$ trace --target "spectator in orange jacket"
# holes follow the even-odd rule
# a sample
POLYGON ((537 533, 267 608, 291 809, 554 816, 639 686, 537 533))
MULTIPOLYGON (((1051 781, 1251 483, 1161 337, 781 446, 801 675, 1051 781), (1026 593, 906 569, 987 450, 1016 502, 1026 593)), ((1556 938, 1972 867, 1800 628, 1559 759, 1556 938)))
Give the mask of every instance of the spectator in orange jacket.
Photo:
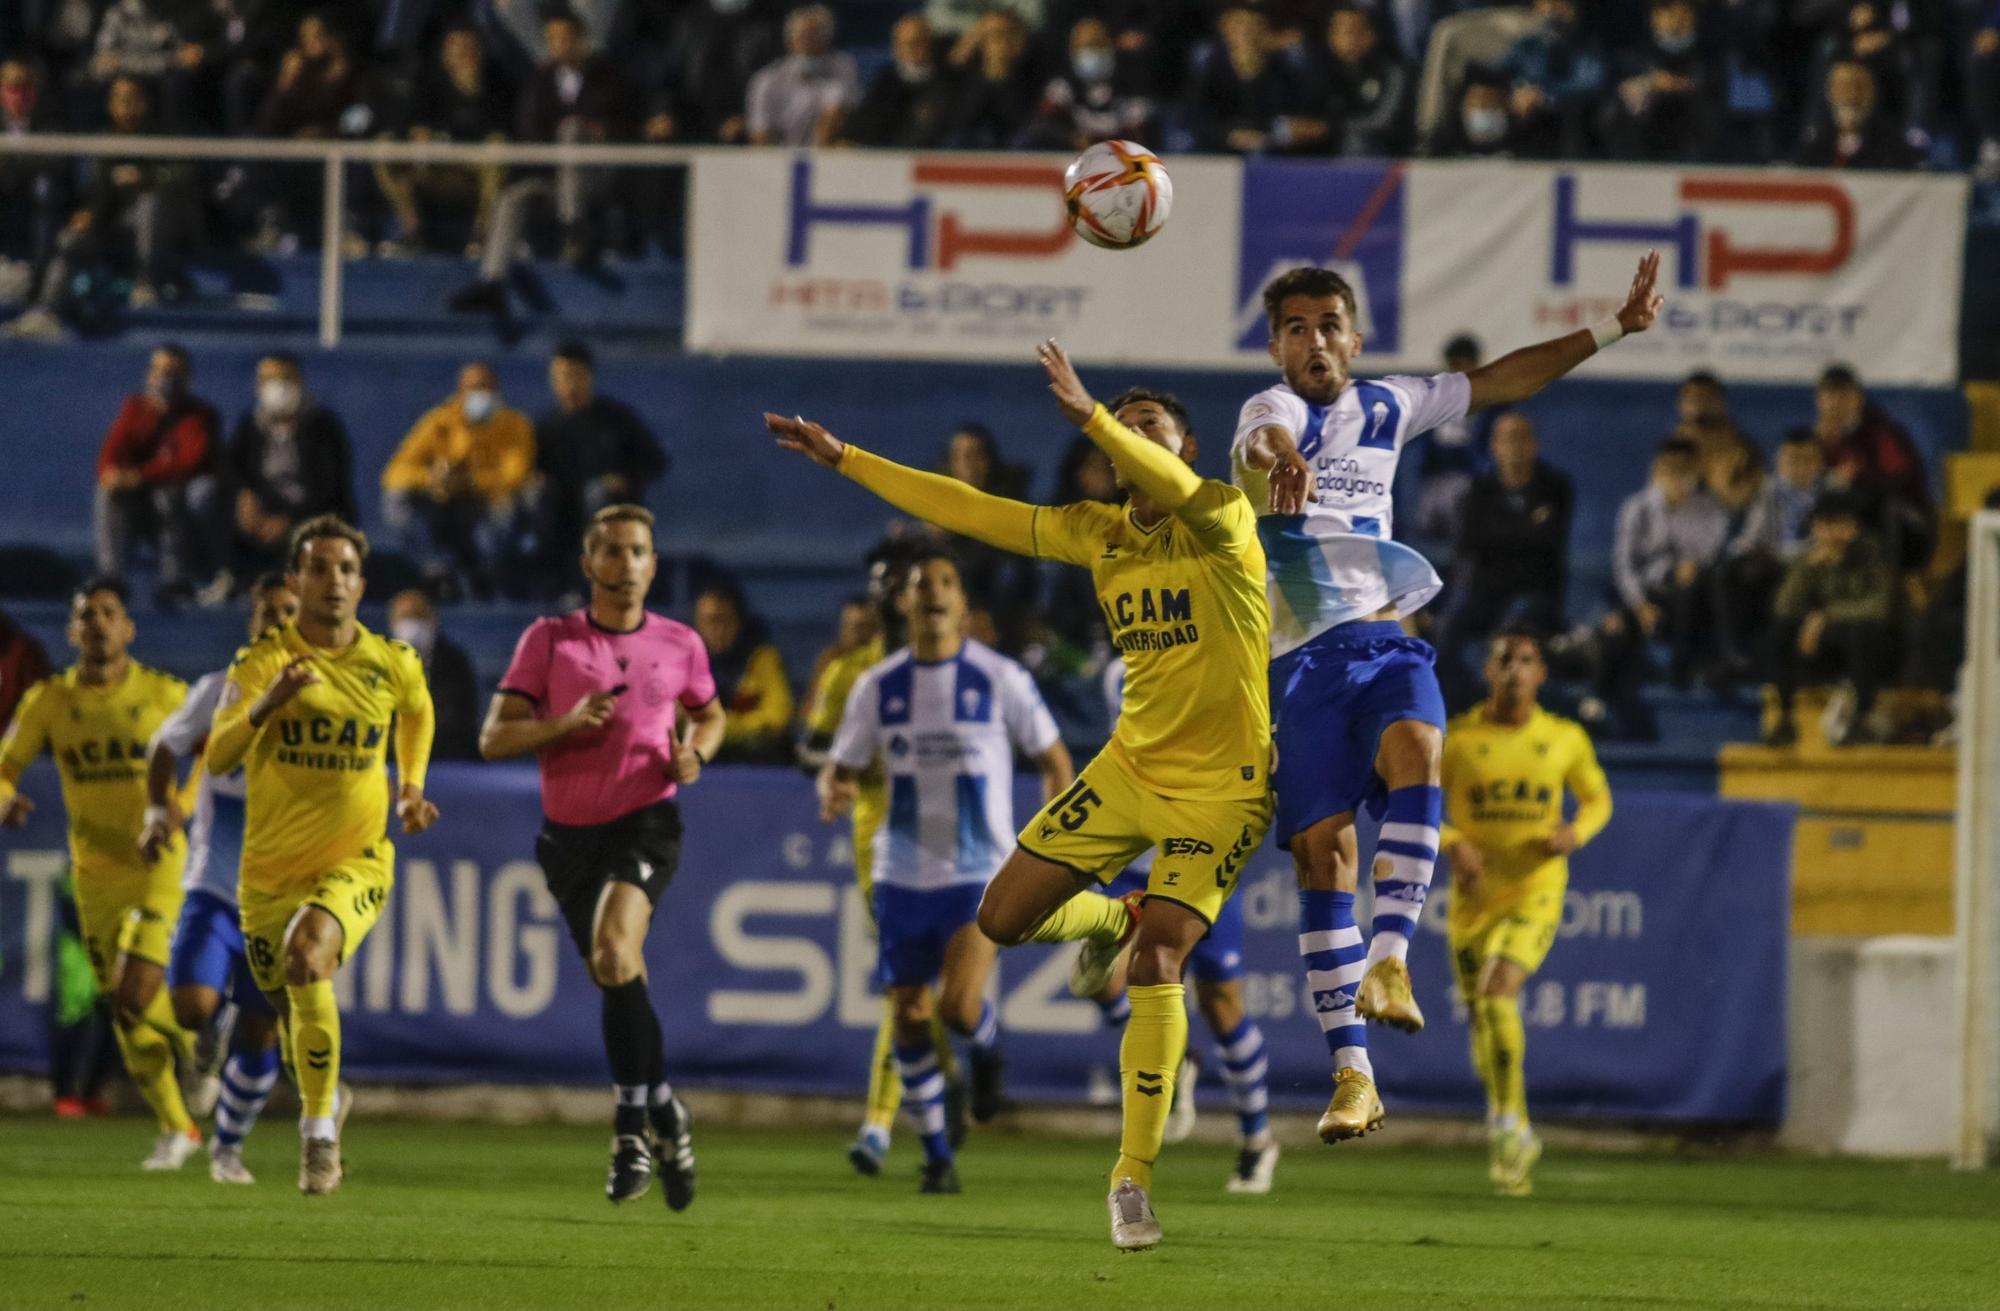
POLYGON ((521 499, 535 466, 535 443, 530 419, 502 403, 497 375, 490 364, 478 360, 461 367, 455 395, 420 417, 383 471, 384 515, 403 552, 421 564, 436 590, 450 596, 463 581, 481 596, 492 594, 495 566, 503 561, 520 535, 521 499))
POLYGON ((196 525, 214 516, 219 488, 214 472, 220 422, 214 407, 190 393, 191 365, 185 349, 170 342, 151 353, 143 392, 126 397, 108 432, 98 458, 94 515, 96 568, 101 575, 121 578, 136 541, 158 540, 162 602, 172 604, 190 597, 201 551, 196 525))

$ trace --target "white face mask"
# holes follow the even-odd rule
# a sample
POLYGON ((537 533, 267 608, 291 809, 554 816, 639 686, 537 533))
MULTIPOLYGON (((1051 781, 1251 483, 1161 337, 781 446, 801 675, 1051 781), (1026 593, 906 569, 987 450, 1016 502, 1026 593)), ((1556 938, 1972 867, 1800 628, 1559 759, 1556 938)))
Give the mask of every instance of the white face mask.
POLYGON ((485 389, 476 389, 465 392, 462 403, 463 413, 468 421, 475 424, 482 423, 491 417, 497 408, 498 400, 497 396, 493 391, 485 389))
POLYGON ((1497 143, 1505 137, 1507 130, 1507 117, 1504 111, 1499 109, 1468 109, 1463 110, 1462 117, 1464 131, 1471 142, 1481 145, 1489 145, 1497 143))
POLYGON ((727 16, 731 16, 741 13, 749 7, 750 0, 710 0, 711 6, 717 13, 727 16))
POLYGON ((932 65, 926 64, 921 65, 908 63, 898 60, 896 64, 897 71, 901 80, 907 84, 920 84, 928 81, 932 75, 932 65))
POLYGON ((259 383, 257 391, 257 405, 260 412, 267 417, 282 419, 291 417, 297 412, 302 398, 302 390, 297 382, 283 378, 272 378, 259 383))
POLYGON ((435 643, 437 628, 434 620, 412 617, 393 619, 390 624, 391 636, 411 646, 427 659, 435 643))

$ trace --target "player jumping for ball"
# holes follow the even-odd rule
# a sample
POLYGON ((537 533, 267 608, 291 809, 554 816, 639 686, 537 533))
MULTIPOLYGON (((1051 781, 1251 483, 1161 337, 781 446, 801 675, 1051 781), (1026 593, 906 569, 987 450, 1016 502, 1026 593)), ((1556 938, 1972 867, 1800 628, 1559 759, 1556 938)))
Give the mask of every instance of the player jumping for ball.
POLYGON ((679 861, 682 827, 675 792, 695 782, 722 742, 725 723, 705 647, 694 630, 643 608, 657 568, 651 513, 638 505, 613 505, 597 511, 584 537, 581 567, 590 585, 590 604, 583 610, 538 620, 522 634, 481 731, 480 750, 489 761, 536 754, 545 820, 535 851, 575 943, 602 995, 603 1036, 617 1100, 606 1194, 613 1203, 641 1197, 658 1169, 667 1205, 678 1212, 692 1203, 696 1184, 690 1115, 665 1078, 661 1030, 649 992, 643 949, 655 908, 679 861), (677 731, 677 711, 686 711, 691 731, 677 731))
POLYGON ((1184 457, 1186 412, 1172 396, 1136 388, 1100 406, 1081 384, 1062 349, 1051 340, 1039 352, 1059 406, 1111 459, 1131 498, 1124 507, 1088 502, 1049 508, 986 495, 950 478, 918 472, 863 451, 807 419, 765 415, 780 444, 854 480, 905 512, 1020 555, 1064 561, 1090 569, 1112 638, 1129 670, 1125 700, 1109 744, 1067 789, 1030 820, 978 906, 978 927, 997 944, 1085 940, 1073 989, 1086 996, 1102 991, 1138 910, 1127 902, 1080 892, 1115 875, 1143 851, 1156 848, 1130 968, 1132 1014, 1122 1040, 1123 1132, 1108 1199, 1113 1244, 1124 1251, 1154 1247, 1162 1233, 1148 1196, 1187 1034, 1181 971, 1194 944, 1205 936, 1269 823, 1268 611, 1263 586, 1265 563, 1250 502, 1240 489, 1196 475, 1184 457))
POLYGON ((1404 961, 1437 858, 1444 712, 1429 644, 1405 635, 1399 621, 1435 597, 1442 582, 1421 555, 1391 540, 1391 488, 1400 451, 1415 437, 1471 410, 1523 401, 1625 335, 1649 329, 1663 301, 1654 292, 1660 256, 1648 251, 1617 314, 1594 325, 1517 351, 1469 372, 1355 382, 1349 370, 1362 345, 1355 294, 1338 274, 1316 266, 1291 269, 1264 288, 1271 354, 1285 380, 1244 404, 1231 454, 1237 481, 1263 516, 1257 527, 1269 562, 1270 692, 1278 736, 1277 835, 1293 856, 1300 884, 1302 954, 1308 991, 1335 1064, 1334 1093, 1317 1129, 1327 1143, 1357 1137, 1379 1127, 1386 1113, 1375 1087, 1362 1018, 1414 1032, 1423 1026, 1404 961), (1358 872, 1353 818, 1364 801, 1384 819, 1372 868, 1376 904, 1367 947, 1353 915, 1358 872))

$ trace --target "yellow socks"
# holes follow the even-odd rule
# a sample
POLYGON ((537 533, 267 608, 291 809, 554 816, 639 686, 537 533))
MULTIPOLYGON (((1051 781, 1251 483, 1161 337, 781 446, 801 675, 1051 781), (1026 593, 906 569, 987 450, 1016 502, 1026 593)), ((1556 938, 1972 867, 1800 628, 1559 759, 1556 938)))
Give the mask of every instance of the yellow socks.
POLYGON ((1188 1028, 1182 983, 1127 987, 1132 1011, 1125 1027, 1120 1056, 1123 1097, 1123 1124, 1120 1153, 1109 1183, 1114 1190, 1122 1177, 1130 1177, 1139 1187, 1151 1190, 1152 1166, 1160 1151, 1166 1123, 1172 1104, 1178 1067, 1185 1052, 1188 1028))
POLYGON ((291 1046, 300 1097, 302 1117, 307 1120, 330 1119, 334 1113, 340 1066, 340 1021, 332 981, 326 981, 285 987, 290 1012, 291 1046))
POLYGON ((149 1106, 153 1109, 161 1132, 190 1133, 195 1126, 186 1109, 176 1077, 175 1052, 183 1033, 174 1022, 166 989, 161 988, 149 1004, 140 1023, 129 1030, 121 1025, 114 1027, 126 1068, 149 1106))
POLYGON ((871 1064, 864 1124, 887 1132, 891 1129, 902 1100, 902 1084, 893 1049, 893 1001, 885 996, 883 1018, 877 1030, 871 1064))
POLYGON ((1044 943, 1071 941, 1088 938, 1104 941, 1115 941, 1124 935, 1131 923, 1131 914, 1122 902, 1114 898, 1080 892, 1064 903, 1035 929, 1027 940, 1044 943))
POLYGON ((1490 1117, 1497 1123, 1524 1125, 1527 1119, 1524 1072, 1525 1034, 1517 999, 1482 997, 1474 1000, 1473 1011, 1476 1043, 1479 1051, 1475 1059, 1487 1090, 1490 1117))

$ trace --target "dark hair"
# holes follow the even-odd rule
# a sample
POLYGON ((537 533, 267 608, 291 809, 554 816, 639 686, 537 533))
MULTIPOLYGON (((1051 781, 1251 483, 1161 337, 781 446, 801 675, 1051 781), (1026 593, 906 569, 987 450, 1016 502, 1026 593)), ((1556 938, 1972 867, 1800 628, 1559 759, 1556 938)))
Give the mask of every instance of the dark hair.
POLYGON ((1779 442, 1780 447, 1807 445, 1817 447, 1818 439, 1812 429, 1802 426, 1795 426, 1784 433, 1779 442))
POLYGON ((1699 449, 1695 442, 1682 437, 1671 437, 1659 443, 1654 453, 1654 460, 1667 457, 1685 457, 1691 460, 1699 458, 1699 449))
POLYGON ((1509 85, 1509 79, 1503 71, 1491 65, 1480 63, 1470 63, 1465 67, 1457 94, 1460 99, 1466 89, 1477 86, 1503 90, 1509 85))
POLYGON ((1329 269, 1316 266, 1299 266, 1278 275, 1263 289, 1262 298, 1271 331, 1277 332, 1282 306, 1287 298, 1300 295, 1314 297, 1337 296, 1345 303, 1351 320, 1358 317, 1358 302, 1352 287, 1341 275, 1329 269))
POLYGON ((900 566, 904 569, 905 583, 924 565, 937 561, 948 562, 963 578, 964 568, 958 555, 948 544, 933 541, 921 544, 912 550, 900 566))
POLYGON ((564 360, 594 371, 594 356, 588 345, 579 339, 568 339, 558 344, 552 354, 552 359, 564 360))
POLYGON ((1461 333, 1454 336, 1444 344, 1441 354, 1446 358, 1462 355, 1470 355, 1476 359, 1483 358, 1483 346, 1477 337, 1469 333, 1461 333))
POLYGON ((562 21, 570 23, 579 27, 583 26, 580 16, 565 0, 545 0, 540 9, 540 18, 543 23, 562 21))
POLYGON ((1851 366, 1844 363, 1834 363, 1829 365, 1822 371, 1816 384, 1817 388, 1840 387, 1861 390, 1861 383, 1857 373, 1851 366))
POLYGON ((108 592, 117 597, 122 605, 129 605, 129 596, 125 583, 118 576, 107 574, 92 575, 77 585, 71 592, 71 602, 84 601, 100 592, 108 592))
POLYGON ((1492 633, 1488 640, 1488 651, 1505 641, 1524 641, 1533 645, 1539 658, 1546 662, 1546 652, 1545 639, 1540 630, 1528 624, 1518 622, 1504 625, 1492 633))
POLYGON ((1725 391, 1723 382, 1714 371, 1706 369, 1698 369, 1687 374, 1680 383, 1680 387, 1699 386, 1709 387, 1719 392, 1725 391))
POLYGON ((305 547, 314 540, 335 538, 349 542, 355 549, 360 560, 365 563, 369 548, 365 534, 336 515, 328 513, 309 518, 295 526, 290 535, 286 557, 289 569, 296 571, 300 566, 305 547))
POLYGON ((1172 394, 1155 389, 1143 387, 1130 387, 1115 395, 1106 405, 1107 412, 1114 416, 1126 406, 1139 403, 1150 403, 1158 405, 1168 413, 1184 437, 1194 434, 1191 419, 1184 405, 1172 394))
POLYGON ((280 589, 290 590, 290 584, 285 574, 274 569, 259 574, 253 582, 247 594, 253 598, 257 597, 268 591, 280 589))

